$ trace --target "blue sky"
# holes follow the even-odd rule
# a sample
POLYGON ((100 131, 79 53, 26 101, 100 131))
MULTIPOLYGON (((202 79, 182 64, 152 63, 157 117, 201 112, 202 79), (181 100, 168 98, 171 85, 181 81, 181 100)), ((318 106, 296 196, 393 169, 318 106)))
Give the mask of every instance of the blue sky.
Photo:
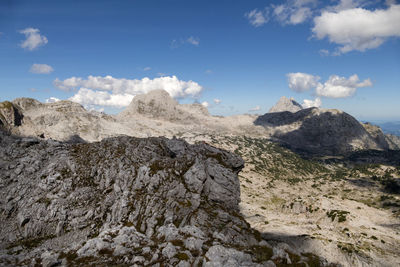
POLYGON ((52 97, 59 99, 74 99, 89 108, 103 109, 107 112, 115 113, 125 106, 135 94, 165 86, 182 103, 207 102, 211 114, 226 115, 245 113, 265 113, 282 95, 294 97, 300 104, 307 98, 313 106, 320 101, 323 108, 335 108, 343 110, 362 120, 400 120, 400 39, 400 5, 394 1, 327 1, 305 0, 270 1, 174 1, 170 0, 150 1, 70 1, 30 1, 6 0, 0 2, 0 100, 11 100, 18 97, 32 97, 44 102, 52 97))

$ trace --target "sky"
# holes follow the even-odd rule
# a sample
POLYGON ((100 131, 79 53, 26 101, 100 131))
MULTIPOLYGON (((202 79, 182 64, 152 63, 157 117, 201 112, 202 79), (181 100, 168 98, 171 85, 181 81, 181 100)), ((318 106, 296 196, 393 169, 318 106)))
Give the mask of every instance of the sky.
POLYGON ((165 89, 181 103, 203 103, 213 115, 230 115, 247 113, 264 114, 283 96, 293 97, 305 107, 336 108, 349 113, 360 120, 400 120, 400 3, 393 1, 363 0, 319 1, 315 0, 251 1, 213 0, 158 0, 113 1, 91 0, 84 1, 24 0, 1 0, 0 5, 0 101, 12 100, 18 97, 31 97, 43 102, 49 102, 68 99, 81 104, 87 108, 116 114, 128 105, 134 96, 156 89, 165 89))

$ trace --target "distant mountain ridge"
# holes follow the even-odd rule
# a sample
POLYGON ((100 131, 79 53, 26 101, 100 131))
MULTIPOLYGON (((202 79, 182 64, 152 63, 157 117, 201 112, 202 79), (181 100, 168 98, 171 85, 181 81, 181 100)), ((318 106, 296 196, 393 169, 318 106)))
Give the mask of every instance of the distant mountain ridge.
POLYGON ((303 109, 301 105, 292 98, 281 97, 277 103, 271 108, 269 113, 260 116, 250 115, 241 115, 225 117, 209 115, 208 109, 199 104, 180 104, 164 90, 155 90, 145 94, 136 96, 125 110, 116 115, 109 115, 97 112, 85 110, 81 105, 70 101, 61 101, 54 103, 41 103, 36 100, 28 98, 18 98, 11 102, 4 102, 0 104, 0 126, 15 134, 26 136, 35 136, 65 141, 72 140, 99 141, 105 138, 120 135, 126 135, 138 137, 187 135, 192 136, 205 133, 219 135, 224 134, 267 138, 286 145, 291 148, 308 153, 330 155, 348 153, 359 150, 375 149, 379 150, 400 149, 400 138, 384 134, 380 128, 369 124, 362 124, 349 114, 338 110, 314 108, 303 109))

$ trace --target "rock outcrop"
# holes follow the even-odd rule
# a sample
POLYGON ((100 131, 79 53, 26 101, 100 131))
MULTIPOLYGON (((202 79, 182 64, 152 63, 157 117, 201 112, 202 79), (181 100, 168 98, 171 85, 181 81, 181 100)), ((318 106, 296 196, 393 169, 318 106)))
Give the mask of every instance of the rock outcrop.
POLYGON ((93 141, 108 137, 117 134, 111 131, 119 128, 115 126, 115 119, 111 116, 97 112, 89 111, 79 104, 66 100, 53 103, 42 103, 34 99, 28 98, 18 98, 11 102, 4 102, 0 103, 0 120, 6 122, 6 129, 15 134, 26 136, 36 136, 44 138, 50 138, 67 141, 75 136, 79 136, 88 141, 93 141), (2 120, 2 116, 7 119, 2 120))
POLYGON ((163 120, 188 124, 201 121, 202 118, 209 116, 208 110, 200 104, 189 104, 181 105, 164 90, 153 90, 146 94, 139 95, 135 96, 128 107, 118 115, 118 117, 127 120, 138 115, 153 119, 163 120))
POLYGON ((284 144, 297 151, 301 151, 314 154, 331 155, 340 155, 350 153, 357 150, 368 150, 373 149, 382 150, 386 150, 390 148, 399 149, 393 144, 388 142, 387 138, 379 131, 372 127, 364 126, 353 117, 347 113, 337 110, 313 108, 307 108, 294 113, 288 111, 271 113, 264 114, 255 120, 255 125, 260 125, 273 130, 272 136, 275 140, 284 144))
POLYGON ((178 102, 171 97, 170 97, 169 93, 164 90, 154 90, 149 93, 135 96, 130 105, 119 115, 124 116, 133 116, 137 114, 146 115, 150 117, 157 118, 174 118, 180 115, 178 109, 177 111, 178 102))
MULTIPOLYGON (((240 189, 237 175, 243 166, 243 160, 233 154, 204 144, 190 145, 179 139, 154 138, 142 139, 127 137, 117 137, 90 144, 71 144, 48 140, 13 137, 0 132, 0 212, 0 266, 28 265, 63 266, 123 264, 138 266, 274 266, 272 261, 291 263, 290 258, 285 251, 274 249, 253 230, 249 226, 239 213, 240 189)), ((309 255, 295 258, 298 263, 316 259, 309 255)))
POLYGON ((287 97, 283 96, 279 99, 279 100, 274 106, 270 108, 269 113, 282 112, 286 111, 294 113, 303 109, 301 105, 292 98, 288 99, 287 97))
POLYGON ((13 132, 14 128, 19 126, 22 124, 23 116, 23 115, 19 107, 8 101, 5 101, 0 103, 0 127, 1 127, 5 130, 13 132))

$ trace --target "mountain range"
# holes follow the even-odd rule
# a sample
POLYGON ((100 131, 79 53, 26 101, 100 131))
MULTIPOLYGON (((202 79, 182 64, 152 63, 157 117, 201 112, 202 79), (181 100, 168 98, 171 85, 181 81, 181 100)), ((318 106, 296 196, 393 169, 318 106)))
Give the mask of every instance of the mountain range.
POLYGON ((369 123, 361 123, 349 114, 335 109, 304 108, 293 99, 283 97, 265 115, 212 116, 202 104, 180 104, 161 89, 146 94, 136 96, 125 110, 115 116, 87 110, 79 104, 69 101, 42 103, 34 99, 22 98, 0 103, 0 264, 6 266, 107 266, 111 265, 132 266, 393 266, 399 261, 400 228, 400 138, 385 134, 380 128, 369 123))
POLYGON ((109 115, 93 111, 87 111, 81 105, 68 101, 63 101, 45 104, 29 98, 20 98, 13 101, 0 103, 0 123, 7 129, 14 133, 25 136, 42 136, 66 141, 72 138, 80 138, 88 142, 99 141, 104 138, 119 135, 127 135, 140 137, 153 136, 171 136, 186 134, 207 133, 245 135, 268 138, 283 144, 294 150, 319 155, 329 155, 346 154, 360 150, 377 150, 400 149, 400 138, 392 135, 385 135, 379 127, 366 123, 361 123, 349 114, 338 110, 315 108, 304 109, 293 99, 282 97, 275 106, 270 109, 269 113, 259 116, 245 114, 225 117, 210 115, 207 109, 200 104, 180 104, 165 91, 161 90, 154 90, 147 94, 136 96, 125 110, 116 115, 109 115))

